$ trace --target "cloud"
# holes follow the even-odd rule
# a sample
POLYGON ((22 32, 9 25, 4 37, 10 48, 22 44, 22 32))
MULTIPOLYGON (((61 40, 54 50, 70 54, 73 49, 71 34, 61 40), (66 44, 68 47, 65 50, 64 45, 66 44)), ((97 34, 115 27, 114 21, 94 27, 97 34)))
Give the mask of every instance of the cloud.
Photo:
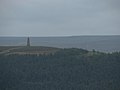
POLYGON ((0 35, 20 35, 20 36, 24 35, 28 35, 30 34, 35 36, 39 36, 44 35, 42 36, 57 35, 72 35, 91 34, 120 34, 119 28, 120 20, 119 18, 120 14, 120 5, 119 7, 120 1, 118 0, 1 0, 0 9, 0 35))

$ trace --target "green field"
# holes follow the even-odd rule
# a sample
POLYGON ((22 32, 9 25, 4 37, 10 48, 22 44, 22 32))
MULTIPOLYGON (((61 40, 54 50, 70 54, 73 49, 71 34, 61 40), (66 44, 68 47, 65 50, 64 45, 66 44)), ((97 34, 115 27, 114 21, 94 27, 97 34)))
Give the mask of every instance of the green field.
POLYGON ((36 55, 43 54, 53 54, 58 51, 62 49, 58 48, 51 47, 37 46, 29 46, 31 47, 23 46, 0 46, 0 54, 10 55, 17 54, 25 55, 26 54, 38 54, 36 55))

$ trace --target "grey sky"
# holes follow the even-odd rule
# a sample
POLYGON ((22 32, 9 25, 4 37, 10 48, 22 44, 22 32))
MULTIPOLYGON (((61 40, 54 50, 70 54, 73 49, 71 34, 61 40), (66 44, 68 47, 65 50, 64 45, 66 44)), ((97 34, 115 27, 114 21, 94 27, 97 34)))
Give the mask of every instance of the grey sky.
POLYGON ((120 35, 120 0, 0 0, 0 36, 59 36, 84 35, 120 35))

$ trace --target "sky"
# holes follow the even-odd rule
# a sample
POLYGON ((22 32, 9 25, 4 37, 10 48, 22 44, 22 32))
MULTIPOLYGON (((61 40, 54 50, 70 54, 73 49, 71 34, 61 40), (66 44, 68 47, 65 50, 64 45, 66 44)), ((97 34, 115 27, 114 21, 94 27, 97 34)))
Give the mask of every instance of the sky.
POLYGON ((0 36, 70 36, 89 35, 120 35, 120 0, 0 0, 0 36))

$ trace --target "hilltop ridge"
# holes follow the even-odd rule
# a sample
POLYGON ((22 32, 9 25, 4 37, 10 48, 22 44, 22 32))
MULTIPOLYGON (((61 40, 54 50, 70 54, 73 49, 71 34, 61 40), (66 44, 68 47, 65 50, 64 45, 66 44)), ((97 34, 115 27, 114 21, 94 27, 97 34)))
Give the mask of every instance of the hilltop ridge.
POLYGON ((40 55, 45 54, 45 55, 49 54, 53 54, 59 50, 61 50, 61 48, 50 47, 40 46, 29 46, 31 47, 23 46, 0 46, 0 54, 9 55, 18 55, 16 54, 21 55, 40 55))

